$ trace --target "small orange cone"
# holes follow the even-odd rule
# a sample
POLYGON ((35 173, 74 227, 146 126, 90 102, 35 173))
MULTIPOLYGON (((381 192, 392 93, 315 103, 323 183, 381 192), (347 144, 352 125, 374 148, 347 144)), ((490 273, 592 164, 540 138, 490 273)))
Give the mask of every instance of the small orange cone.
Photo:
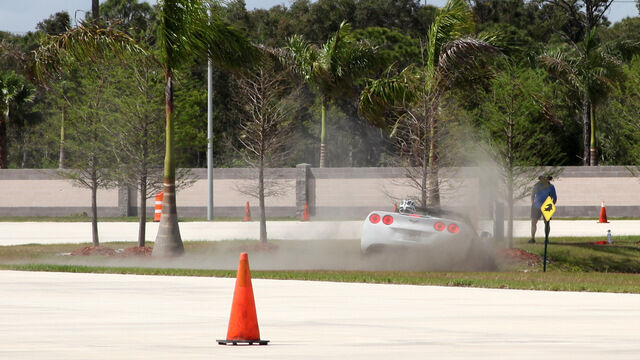
POLYGON ((607 220, 606 209, 604 203, 604 201, 602 201, 601 206, 601 208, 599 220, 598 222, 601 223, 609 223, 607 220))
POLYGON ((393 208, 393 212, 397 212, 398 210, 397 204, 395 203, 394 202, 393 208))
POLYGON ((231 344, 236 345, 240 343, 251 345, 255 344, 266 345, 269 341, 260 339, 255 303, 251 282, 251 278, 247 253, 241 253, 239 263, 228 330, 227 336, 226 340, 217 340, 218 344, 223 345, 231 344))
POLYGON ((309 221, 309 213, 308 204, 306 201, 305 204, 302 219, 301 221, 309 221))
POLYGON ((251 217, 250 208, 249 202, 247 200, 245 210, 244 221, 251 221, 251 217))

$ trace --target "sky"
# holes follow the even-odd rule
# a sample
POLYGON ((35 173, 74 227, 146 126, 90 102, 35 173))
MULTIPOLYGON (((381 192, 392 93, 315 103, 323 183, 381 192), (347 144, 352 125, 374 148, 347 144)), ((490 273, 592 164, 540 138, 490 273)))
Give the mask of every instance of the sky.
MULTIPOLYGON (((37 23, 57 12, 67 10, 74 20, 74 14, 79 19, 83 19, 85 12, 90 11, 91 5, 91 0, 0 0, 0 31, 13 32, 11 33, 23 34, 29 31, 34 31, 37 23)), ((631 0, 615 0, 608 13, 609 20, 614 23, 626 17, 639 15, 635 1, 631 0)), ((257 8, 270 8, 276 5, 283 4, 289 7, 291 0, 245 0, 248 11, 257 8)), ((428 4, 438 6, 442 6, 446 0, 421 0, 428 4)), ((156 3, 156 0, 144 0, 153 4, 156 3)))

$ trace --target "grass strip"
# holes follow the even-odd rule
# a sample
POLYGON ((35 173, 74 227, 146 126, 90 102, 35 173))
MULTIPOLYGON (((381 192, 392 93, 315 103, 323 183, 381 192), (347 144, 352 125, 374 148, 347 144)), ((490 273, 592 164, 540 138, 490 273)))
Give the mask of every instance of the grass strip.
MULTIPOLYGON (((581 273, 556 271, 544 273, 538 272, 381 272, 355 271, 312 271, 252 271, 252 278, 259 279, 296 280, 383 284, 426 285, 529 290, 604 292, 640 294, 640 274, 630 274, 587 272, 581 273)), ((131 274, 142 275, 219 277, 232 278, 236 276, 236 271, 226 270, 121 267, 104 267, 44 264, 22 264, 20 265, 0 265, 0 269, 23 271, 38 271, 84 273, 131 274)))

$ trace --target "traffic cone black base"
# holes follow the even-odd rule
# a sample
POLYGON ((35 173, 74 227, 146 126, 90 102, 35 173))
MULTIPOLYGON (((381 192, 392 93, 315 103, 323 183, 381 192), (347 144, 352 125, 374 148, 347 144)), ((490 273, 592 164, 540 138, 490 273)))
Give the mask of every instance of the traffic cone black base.
POLYGON ((255 345, 253 344, 262 345, 267 345, 269 341, 270 340, 260 340, 256 341, 244 340, 217 340, 218 344, 221 345, 255 345))

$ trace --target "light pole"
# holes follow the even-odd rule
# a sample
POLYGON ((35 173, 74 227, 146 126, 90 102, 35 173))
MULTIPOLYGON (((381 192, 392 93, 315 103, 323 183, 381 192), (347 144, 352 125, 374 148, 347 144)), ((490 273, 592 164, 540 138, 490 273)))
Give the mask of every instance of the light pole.
MULTIPOLYGON (((208 60, 208 73, 207 77, 208 81, 207 107, 208 111, 207 117, 208 123, 208 135, 207 158, 207 169, 208 191, 207 218, 209 220, 213 220, 213 130, 212 115, 213 111, 212 96, 212 85, 213 81, 212 76, 212 62, 210 58, 208 60)), ((211 17, 211 9, 208 10, 209 17, 211 17)))

